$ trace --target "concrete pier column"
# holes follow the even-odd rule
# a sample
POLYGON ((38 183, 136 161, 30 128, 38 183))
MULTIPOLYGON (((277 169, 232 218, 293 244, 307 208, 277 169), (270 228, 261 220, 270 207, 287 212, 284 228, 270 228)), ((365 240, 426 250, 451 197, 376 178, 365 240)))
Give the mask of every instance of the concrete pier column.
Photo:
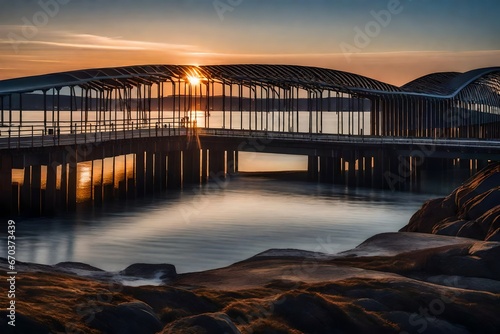
POLYGON ((4 154, 0 156, 0 211, 2 214, 9 215, 12 213, 12 209, 11 205, 13 201, 12 184, 12 158, 9 154, 4 154))
POLYGON ((146 191, 147 194, 152 194, 154 191, 154 168, 153 170, 154 164, 154 156, 152 151, 146 151, 146 171, 145 175, 146 191))
POLYGON ((383 188, 387 184, 386 179, 386 172, 388 172, 386 169, 384 157, 384 153, 381 149, 375 153, 374 157, 373 180, 373 187, 379 189, 383 188))
POLYGON ((99 207, 101 207, 103 203, 103 186, 101 183, 99 184, 94 185, 94 193, 93 202, 94 206, 99 207))
POLYGON ((363 182, 365 186, 371 186, 372 182, 372 171, 373 173, 372 166, 372 159, 371 155, 366 155, 365 153, 363 161, 363 182))
POLYGON ((136 188, 135 179, 133 178, 128 178, 126 181, 126 187, 127 185, 126 194, 127 192, 126 196, 128 199, 132 199, 136 198, 136 188))
POLYGON ((237 173, 239 172, 239 153, 240 152, 236 151, 234 153, 234 159, 235 163, 234 172, 237 173))
POLYGON ((124 180, 119 180, 118 185, 118 196, 120 200, 125 200, 127 197, 126 185, 126 181, 124 180))
POLYGON ((67 164, 66 155, 62 153, 61 162, 62 160, 61 167, 61 179, 59 193, 59 197, 61 205, 62 208, 66 209, 67 207, 67 197, 68 181, 67 164))
POLYGON ((421 174, 422 172, 421 168, 422 164, 421 158, 417 157, 412 157, 411 160, 411 175, 412 189, 417 189, 420 187, 421 181, 421 174))
POLYGON ((106 156, 104 147, 102 147, 101 154, 99 161, 101 168, 100 167, 99 183, 94 186, 94 198, 93 200, 94 206, 101 207, 103 203, 104 199, 104 180, 105 162, 105 158, 106 156))
POLYGON ((182 184, 181 180, 181 151, 172 151, 168 153, 168 158, 167 181, 167 189, 177 189, 181 188, 182 184))
POLYGON ((313 156, 308 156, 308 180, 314 182, 318 181, 319 177, 318 164, 318 156, 312 155, 313 156))
POLYGON ((145 157, 144 150, 139 148, 136 152, 135 163, 135 171, 136 187, 136 191, 137 197, 143 197, 145 193, 145 157))
POLYGON ((57 165, 51 161, 51 157, 49 157, 49 164, 47 167, 46 183, 45 198, 44 209, 44 213, 50 215, 55 213, 56 209, 56 198, 57 176, 57 165))
POLYGON ((343 176, 342 159, 341 157, 334 157, 336 158, 332 158, 333 170, 333 182, 336 184, 343 184, 344 182, 343 176))
POLYGON ((208 180, 208 150, 204 149, 202 149, 201 152, 201 181, 202 183, 206 183, 208 180))
POLYGON ((225 168, 225 151, 221 150, 209 149, 209 178, 218 180, 225 179, 226 175, 225 168))
POLYGON ((70 210, 76 210, 77 194, 77 166, 78 164, 76 156, 75 157, 71 157, 69 163, 67 191, 67 208, 70 210))
POLYGON ((103 194, 104 202, 107 202, 113 200, 114 196, 114 184, 107 184, 103 186, 103 194))
POLYGON ((129 157, 131 156, 127 156, 127 153, 132 151, 131 148, 129 152, 125 152, 125 163, 124 178, 126 186, 126 198, 128 199, 132 199, 136 198, 136 194, 135 175, 135 156, 129 157), (133 177, 129 178, 128 173, 128 164, 127 160, 129 160, 132 159, 132 176, 133 177))
POLYGON ((407 190, 411 189, 412 182, 413 176, 413 168, 412 163, 413 159, 409 156, 395 156, 396 162, 391 165, 391 170, 399 179, 398 190, 407 190))
POLYGON ((183 184, 200 184, 200 150, 196 149, 190 149, 192 150, 187 150, 183 152, 183 184))
POLYGON ((166 166, 165 159, 166 161, 165 154, 162 152, 158 152, 158 150, 155 154, 155 158, 154 159, 155 161, 154 166, 155 164, 154 177, 154 187, 155 191, 160 191, 164 189, 166 184, 166 175, 165 177, 166 166))
POLYGON ((332 157, 320 157, 320 182, 325 183, 333 183, 334 178, 333 176, 334 172, 333 167, 334 162, 332 157))
POLYGON ((161 152, 159 153, 160 165, 159 163, 161 182, 159 190, 163 191, 167 189, 167 164, 166 166, 167 155, 165 152, 161 152))
POLYGON ((356 157, 355 159, 354 155, 351 155, 347 161, 348 161, 348 165, 347 178, 348 185, 352 185, 350 186, 356 185, 356 157))
POLYGON ((32 174, 31 179, 31 213, 37 216, 41 214, 41 165, 34 165, 31 169, 32 174))
POLYGON ((227 173, 230 175, 234 175, 236 172, 236 154, 237 152, 230 150, 228 151, 227 152, 227 163, 226 161, 227 169, 227 173))
POLYGON ((389 187, 389 189, 394 190, 400 190, 404 188, 406 181, 407 183, 410 179, 409 161, 406 165, 406 157, 399 156, 395 154, 387 155, 388 162, 387 160, 388 171, 390 174, 390 178, 386 183, 389 187))
POLYGON ((23 184, 21 188, 20 205, 20 209, 21 213, 27 213, 31 212, 31 166, 25 166, 24 171, 23 184))

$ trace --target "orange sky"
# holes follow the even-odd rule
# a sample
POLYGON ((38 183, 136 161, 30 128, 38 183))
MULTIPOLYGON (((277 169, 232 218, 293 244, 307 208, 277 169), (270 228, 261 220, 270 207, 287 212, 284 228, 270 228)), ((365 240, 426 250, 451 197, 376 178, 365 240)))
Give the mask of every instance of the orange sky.
POLYGON ((357 73, 399 86, 424 74, 440 71, 465 71, 481 67, 500 66, 500 22, 497 18, 500 3, 496 0, 467 1, 459 0, 412 1, 408 0, 374 0, 370 1, 318 0, 295 2, 280 0, 267 1, 261 0, 235 2, 223 12, 217 11, 211 0, 185 0, 171 1, 147 0, 138 2, 130 0, 90 1, 45 0, 57 7, 42 7, 39 2, 18 1, 5 4, 0 12, 0 80, 16 77, 87 68, 151 64, 185 64, 200 65, 246 63, 293 64, 323 67, 357 73), (399 7, 391 15, 389 4, 397 1, 399 7), (345 52, 346 45, 354 50, 352 56, 345 52))

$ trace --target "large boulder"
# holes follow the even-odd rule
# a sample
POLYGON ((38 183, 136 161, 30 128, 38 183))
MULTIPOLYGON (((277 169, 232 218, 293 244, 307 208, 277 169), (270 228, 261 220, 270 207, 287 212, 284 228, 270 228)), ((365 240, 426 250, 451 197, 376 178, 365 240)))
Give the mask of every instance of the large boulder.
POLYGON ((399 231, 412 232, 430 233, 471 238, 492 241, 500 241, 500 163, 492 163, 472 177, 445 198, 434 199, 425 203, 420 210, 415 213, 408 224, 399 231))
POLYGON ((191 334, 209 334, 213 333, 230 334, 240 334, 240 332, 235 325, 227 315, 223 313, 212 313, 210 314, 205 314, 188 317, 178 320, 166 326, 161 333, 164 334, 190 333, 191 334))
POLYGON ((101 311, 97 312, 90 323, 90 326, 104 333, 111 334, 134 334, 138 333, 147 334, 153 334, 158 332, 163 328, 162 324, 150 306, 141 302, 131 302, 117 305, 117 306, 104 306, 101 311))

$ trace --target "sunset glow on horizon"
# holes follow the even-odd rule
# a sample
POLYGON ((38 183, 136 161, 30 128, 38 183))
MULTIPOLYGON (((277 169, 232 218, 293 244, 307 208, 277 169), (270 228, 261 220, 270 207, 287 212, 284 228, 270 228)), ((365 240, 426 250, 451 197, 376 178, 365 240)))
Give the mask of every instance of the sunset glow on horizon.
POLYGON ((17 77, 88 68, 149 64, 189 64, 206 65, 243 63, 270 64, 292 64, 322 67, 352 72, 397 85, 401 85, 420 76, 437 71, 457 71, 462 72, 481 67, 497 66, 500 58, 500 23, 496 18, 500 5, 499 1, 487 0, 473 2, 444 0, 436 1, 380 0, 372 1, 318 0, 291 3, 283 0, 267 1, 186 0, 178 1, 90 1, 50 0, 10 2, 0 0, 3 10, 0 14, 0 80, 17 77))

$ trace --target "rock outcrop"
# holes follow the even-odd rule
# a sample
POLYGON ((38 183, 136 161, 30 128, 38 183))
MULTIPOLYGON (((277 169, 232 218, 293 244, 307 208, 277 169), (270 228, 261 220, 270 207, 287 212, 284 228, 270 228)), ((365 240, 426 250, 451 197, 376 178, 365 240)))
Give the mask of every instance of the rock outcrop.
MULTIPOLYGON (((196 273, 180 274, 169 285, 151 286, 124 286, 116 282, 111 274, 103 275, 96 271, 97 279, 60 270, 60 266, 19 265, 19 277, 23 279, 16 292, 18 310, 16 331, 6 323, 6 313, 0 311, 0 333, 8 333, 152 333, 402 333, 497 333, 500 326, 500 267, 498 259, 500 255, 500 243, 463 238, 416 233, 398 232, 374 236, 353 250, 335 256, 293 250, 269 251, 225 268, 196 273)), ((0 294, 0 304, 7 304, 6 294, 0 294)), ((6 260, 1 260, 0 269, 7 268, 6 260)))
MULTIPOLYGON (((191 333, 208 334, 271 333, 275 334, 324 333, 498 333, 500 326, 500 261, 499 222, 500 164, 492 164, 465 183, 446 198, 427 202, 403 230, 423 233, 404 232, 379 234, 370 238, 354 249, 336 255, 294 250, 270 250, 228 267, 196 273, 177 274, 173 265, 135 264, 118 273, 111 273, 80 263, 63 263, 51 266, 18 262, 16 266, 20 283, 16 291, 16 328, 8 325, 7 311, 0 311, 0 333, 72 333, 76 334, 121 333, 191 333), (132 277, 161 279, 162 285, 126 286, 115 280, 132 277)), ((0 270, 8 271, 8 262, 0 257, 0 270)), ((9 305, 7 294, 1 293, 0 305, 9 305)), ((0 291, 7 291, 6 280, 0 282, 0 291)))
POLYGON ((430 233, 444 235, 464 237, 490 241, 500 241, 500 163, 492 163, 472 177, 445 198, 436 199, 426 202, 423 206, 411 219, 408 225, 400 231, 430 233))

